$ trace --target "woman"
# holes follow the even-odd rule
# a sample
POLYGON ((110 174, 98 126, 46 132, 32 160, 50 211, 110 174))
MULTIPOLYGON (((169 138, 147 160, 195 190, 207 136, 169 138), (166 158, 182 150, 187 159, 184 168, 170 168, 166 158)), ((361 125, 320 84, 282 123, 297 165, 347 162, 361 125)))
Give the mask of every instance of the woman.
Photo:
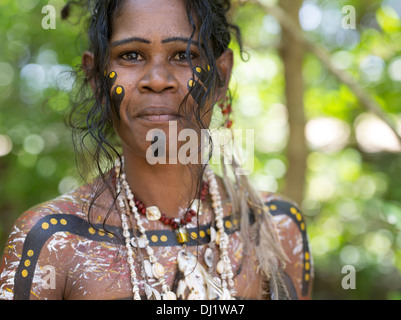
MULTIPOLYGON (((88 34, 91 47, 82 56, 82 67, 85 73, 82 94, 89 85, 92 94, 75 105, 70 119, 76 133, 83 133, 79 146, 89 151, 99 172, 99 178, 68 194, 30 209, 19 218, 10 235, 1 264, 0 297, 7 299, 254 299, 270 298, 277 299, 309 298, 311 293, 311 261, 303 218, 298 209, 289 202, 271 194, 254 192, 234 160, 232 166, 236 182, 230 182, 227 166, 223 163, 223 178, 218 178, 202 160, 199 152, 189 149, 190 161, 187 152, 179 153, 186 140, 175 139, 170 128, 175 128, 179 134, 185 130, 192 130, 197 138, 211 125, 213 108, 220 104, 225 128, 231 127, 230 113, 231 107, 227 92, 233 63, 233 55, 229 47, 231 29, 240 41, 238 29, 225 20, 230 1, 139 0, 111 1, 88 1, 91 12, 88 34)), ((68 16, 70 3, 63 10, 64 17, 68 16)), ((205 146, 199 143, 195 149, 205 151, 205 146)))

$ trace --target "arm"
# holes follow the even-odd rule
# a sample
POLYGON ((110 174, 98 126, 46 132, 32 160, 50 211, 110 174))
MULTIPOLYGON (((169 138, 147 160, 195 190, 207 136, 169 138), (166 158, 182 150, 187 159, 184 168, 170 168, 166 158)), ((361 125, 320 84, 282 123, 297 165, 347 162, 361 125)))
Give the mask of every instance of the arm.
POLYGON ((65 254, 59 255, 55 252, 52 242, 56 237, 62 237, 62 234, 55 234, 47 238, 45 246, 44 240, 46 233, 52 223, 57 220, 45 219, 53 216, 50 207, 43 206, 39 206, 24 213, 17 221, 13 227, 5 248, 0 267, 0 299, 62 299, 66 276, 64 268, 67 257, 65 254))
POLYGON ((308 241, 305 221, 299 209, 293 204, 287 200, 275 198, 267 198, 265 202, 270 212, 273 216, 277 226, 278 235, 284 250, 289 260, 284 270, 287 286, 295 291, 297 299, 311 299, 313 276, 313 263, 308 241))

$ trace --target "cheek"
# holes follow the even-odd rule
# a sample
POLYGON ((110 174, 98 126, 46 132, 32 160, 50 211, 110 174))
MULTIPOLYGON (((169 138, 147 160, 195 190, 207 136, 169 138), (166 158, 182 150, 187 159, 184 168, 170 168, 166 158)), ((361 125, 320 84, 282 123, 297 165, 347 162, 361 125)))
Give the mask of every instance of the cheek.
POLYGON ((110 97, 111 95, 111 104, 114 110, 114 111, 120 120, 120 117, 121 105, 125 96, 125 90, 123 86, 122 85, 118 85, 114 88, 113 88, 110 97))
POLYGON ((108 73, 105 70, 106 83, 109 93, 110 99, 110 103, 113 111, 119 120, 121 116, 121 108, 124 103, 127 99, 127 92, 130 92, 129 87, 129 83, 123 73, 113 70, 108 73))

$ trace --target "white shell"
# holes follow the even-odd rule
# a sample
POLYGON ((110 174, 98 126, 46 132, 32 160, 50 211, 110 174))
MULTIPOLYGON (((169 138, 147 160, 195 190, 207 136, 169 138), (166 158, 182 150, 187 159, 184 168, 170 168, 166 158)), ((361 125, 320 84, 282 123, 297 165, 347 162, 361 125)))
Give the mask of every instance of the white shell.
POLYGON ((171 291, 170 290, 167 294, 163 294, 163 300, 177 300, 177 297, 175 293, 171 291))
POLYGON ((146 216, 148 220, 152 221, 159 220, 161 216, 161 213, 158 207, 156 206, 151 206, 146 208, 146 216))
POLYGON ((226 232, 222 232, 220 235, 220 241, 222 241, 227 242, 228 240, 228 236, 226 232))
POLYGON ((132 246, 135 247, 137 247, 136 240, 137 239, 133 237, 132 239, 131 237, 131 241, 130 241, 132 246))
POLYGON ((144 238, 140 237, 136 238, 135 237, 131 238, 131 244, 133 247, 137 247, 137 243, 139 244, 139 248, 144 248, 146 247, 146 243, 144 238))
POLYGON ((223 291, 211 276, 207 272, 199 262, 198 264, 196 258, 192 253, 181 250, 178 255, 178 265, 179 271, 183 273, 184 278, 178 281, 177 290, 177 299, 196 300, 219 299, 223 296, 223 291))
POLYGON ((231 300, 232 298, 230 291, 228 289, 224 288, 223 291, 223 297, 222 295, 221 300, 231 300))
POLYGON ((150 300, 152 296, 153 291, 151 287, 146 283, 145 282, 144 287, 145 293, 147 297, 148 300, 150 300))
POLYGON ((216 239, 216 229, 215 231, 214 227, 210 227, 210 242, 214 242, 216 239))
POLYGON ((146 274, 149 278, 153 278, 153 275, 151 263, 147 260, 144 260, 143 262, 143 266, 146 274))
POLYGON ((215 241, 216 244, 219 245, 220 245, 220 241, 221 237, 220 232, 216 232, 215 241))
POLYGON ((161 296, 160 294, 156 289, 152 288, 153 293, 156 300, 161 300, 161 296))
POLYGON ((154 277, 158 279, 164 276, 165 272, 165 268, 160 264, 161 263, 155 262, 152 267, 152 270, 154 277))
POLYGON ((146 283, 144 285, 145 292, 148 300, 161 300, 161 296, 159 292, 146 283))
POLYGON ((213 266, 213 252, 211 248, 207 248, 205 251, 204 258, 206 264, 209 268, 213 266))
POLYGON ((223 274, 225 271, 225 264, 223 260, 221 260, 217 263, 216 270, 219 274, 223 274))
POLYGON ((217 286, 221 287, 222 286, 221 279, 218 277, 214 277, 213 279, 217 285, 217 286))
POLYGON ((216 241, 216 245, 217 243, 220 247, 220 249, 227 249, 228 245, 228 235, 224 232, 218 232, 217 234, 216 241))
POLYGON ((199 208, 199 215, 203 214, 202 213, 202 201, 201 203, 200 199, 194 199, 192 204, 190 208, 191 209, 197 212, 198 210, 198 206, 199 208))

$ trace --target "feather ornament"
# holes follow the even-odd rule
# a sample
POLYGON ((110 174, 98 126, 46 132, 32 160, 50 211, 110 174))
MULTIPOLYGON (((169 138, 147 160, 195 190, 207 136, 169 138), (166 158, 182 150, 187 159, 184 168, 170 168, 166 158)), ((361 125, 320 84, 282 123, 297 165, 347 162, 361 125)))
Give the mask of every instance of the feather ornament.
POLYGON ((282 247, 278 234, 276 225, 271 214, 267 206, 265 206, 259 194, 251 185, 247 176, 240 167, 238 158, 233 157, 232 166, 236 180, 237 194, 234 196, 238 197, 236 201, 240 203, 239 208, 241 220, 241 233, 245 248, 250 246, 251 239, 254 241, 256 254, 259 265, 259 269, 270 283, 270 288, 271 298, 279 300, 285 299, 289 299, 289 295, 282 273, 282 271, 289 260, 282 247), (252 228, 253 233, 251 238, 249 233, 250 227, 250 212, 252 212, 256 228, 252 228))

